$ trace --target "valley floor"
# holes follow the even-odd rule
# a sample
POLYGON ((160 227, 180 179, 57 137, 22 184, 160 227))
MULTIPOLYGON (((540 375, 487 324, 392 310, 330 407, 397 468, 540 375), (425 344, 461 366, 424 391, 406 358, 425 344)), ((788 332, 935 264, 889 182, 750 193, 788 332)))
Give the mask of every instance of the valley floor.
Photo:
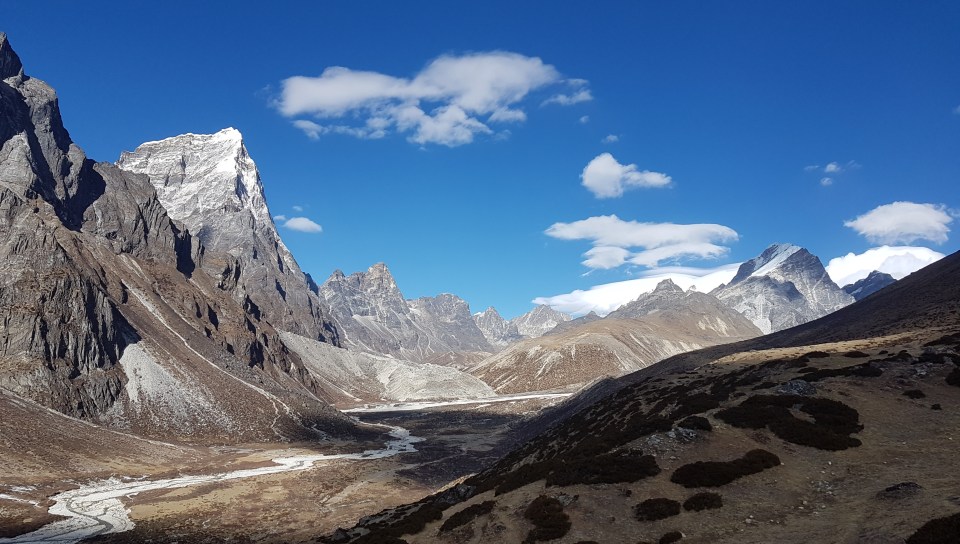
MULTIPOLYGON (((514 422, 546 405, 561 400, 564 395, 535 395, 476 403, 438 403, 383 407, 381 413, 369 406, 354 415, 364 422, 395 428, 394 447, 373 452, 331 455, 332 445, 324 444, 320 454, 317 444, 261 444, 221 448, 184 448, 183 463, 165 459, 160 467, 145 459, 145 469, 133 463, 77 480, 34 472, 8 473, 0 480, 0 538, 0 542, 73 542, 86 537, 91 542, 254 542, 297 542, 310 540, 343 526, 350 527, 362 516, 422 498, 454 479, 470 474, 502 454, 506 433, 514 422), (74 494, 71 521, 50 514, 51 496, 67 491, 74 494), (396 440, 399 428, 418 439, 396 440)), ((66 501, 60 500, 52 512, 63 511, 66 501)))

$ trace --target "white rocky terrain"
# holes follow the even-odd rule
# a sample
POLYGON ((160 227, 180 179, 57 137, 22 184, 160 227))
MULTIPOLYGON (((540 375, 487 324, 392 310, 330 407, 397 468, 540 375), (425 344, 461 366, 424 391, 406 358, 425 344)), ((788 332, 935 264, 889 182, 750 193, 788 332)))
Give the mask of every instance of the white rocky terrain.
POLYGON ((670 281, 665 280, 651 293, 642 296, 618 310, 619 314, 607 318, 589 321, 583 325, 514 344, 474 366, 469 371, 489 384, 500 394, 577 387, 604 376, 617 376, 643 368, 673 355, 707 346, 736 341, 760 335, 760 331, 743 316, 720 303, 714 296, 693 291, 685 292, 670 281))
POLYGON ((711 293, 732 308, 746 316, 764 333, 775 332, 808 322, 833 312, 854 302, 854 298, 842 290, 832 281, 818 258, 805 249, 791 244, 775 244, 766 249, 761 255, 742 264, 733 279, 727 284, 714 289, 711 293))
POLYGON ((355 405, 359 403, 396 402, 460 399, 480 399, 494 396, 495 392, 481 380, 457 369, 433 364, 404 361, 399 359, 339 348, 291 333, 280 333, 285 344, 298 355, 326 393, 326 399, 340 406, 355 405))

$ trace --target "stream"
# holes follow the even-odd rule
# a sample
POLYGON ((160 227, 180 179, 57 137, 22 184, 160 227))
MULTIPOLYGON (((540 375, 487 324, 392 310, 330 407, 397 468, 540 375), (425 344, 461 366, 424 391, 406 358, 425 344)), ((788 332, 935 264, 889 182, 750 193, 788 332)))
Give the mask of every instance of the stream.
POLYGON ((361 453, 304 455, 278 458, 271 460, 277 465, 209 475, 185 476, 159 480, 124 481, 116 478, 91 482, 79 488, 63 492, 50 498, 55 501, 48 513, 69 518, 48 524, 33 532, 10 538, 0 538, 1 544, 52 543, 73 543, 99 535, 124 532, 133 529, 134 524, 120 499, 153 490, 181 488, 200 484, 233 480, 271 474, 309 469, 317 462, 336 460, 367 460, 384 458, 403 453, 416 451, 413 444, 425 440, 411 435, 409 431, 400 427, 388 426, 392 429, 388 434, 395 439, 387 441, 383 449, 365 451, 361 453))

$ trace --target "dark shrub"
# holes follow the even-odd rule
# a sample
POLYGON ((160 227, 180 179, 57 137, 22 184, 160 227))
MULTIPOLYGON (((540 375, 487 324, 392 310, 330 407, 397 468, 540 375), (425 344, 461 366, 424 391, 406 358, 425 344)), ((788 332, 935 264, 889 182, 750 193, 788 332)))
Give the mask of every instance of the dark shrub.
POLYGON ((862 427, 859 423, 859 415, 856 410, 840 402, 826 399, 789 395, 767 396, 759 395, 750 398, 739 405, 718 411, 715 415, 719 419, 739 428, 760 429, 767 427, 778 437, 791 443, 833 451, 859 446, 862 442, 848 435, 861 431, 862 427), (795 417, 789 410, 794 407, 814 417, 814 423, 795 417))
POLYGON ((528 534, 524 542, 529 543, 560 538, 567 534, 571 526, 569 518, 563 511, 563 504, 555 498, 542 495, 533 500, 524 513, 524 517, 532 522, 535 527, 528 534))
POLYGON ((926 396, 922 391, 917 389, 907 390, 903 392, 903 395, 911 399, 916 399, 925 398, 926 396))
POLYGON ((922 363, 946 364, 958 358, 957 354, 949 353, 923 352, 918 358, 917 362, 922 363))
POLYGON ((939 518, 929 521, 920 528, 911 536, 907 540, 907 544, 954 544, 960 541, 960 514, 952 514, 954 515, 939 518))
POLYGON ((579 484, 601 484, 632 483, 648 477, 654 476, 660 473, 660 469, 654 457, 649 455, 643 455, 640 451, 613 452, 591 458, 583 458, 561 462, 546 476, 546 484, 550 486, 565 486, 579 484))
POLYGON ((709 432, 712 431, 712 426, 706 418, 699 416, 689 416, 680 421, 677 425, 683 428, 709 432))
POLYGON ((659 539, 658 544, 671 544, 679 541, 683 538, 683 534, 678 531, 673 531, 665 534, 659 539))
POLYGON ((681 466, 671 475, 671 481, 688 488, 701 487, 720 487, 747 475, 755 474, 780 465, 780 459, 774 454, 757 448, 746 453, 742 458, 730 461, 715 461, 697 462, 681 466))
POLYGON ((856 350, 851 351, 847 352, 843 356, 850 358, 862 358, 869 357, 869 354, 862 351, 856 350))
POLYGON ((674 516, 679 515, 681 507, 679 502, 666 498, 652 498, 635 505, 634 510, 634 514, 637 520, 642 521, 654 521, 674 516))
POLYGON ((942 410, 942 406, 938 403, 934 403, 936 404, 931 405, 931 409, 934 410, 942 410))
POLYGON ((474 520, 478 517, 490 513, 497 502, 491 500, 472 505, 462 510, 451 515, 441 526, 439 532, 447 532, 464 525, 474 520))
POLYGON ((960 343, 960 333, 955 333, 946 335, 940 338, 926 343, 924 346, 928 347, 940 345, 947 345, 960 343))
POLYGON ((954 369, 946 376, 946 382, 948 385, 960 387, 960 367, 954 369))
POLYGON ((683 504, 683 508, 688 511, 700 511, 710 509, 717 509, 723 506, 721 494, 707 492, 702 492, 694 495, 687 499, 683 504))
POLYGON ((878 377, 884 374, 882 370, 868 363, 835 369, 816 369, 804 375, 803 380, 810 382, 815 382, 826 378, 837 377, 848 377, 852 376, 859 377, 878 377))
POLYGON ((826 352, 820 351, 812 351, 802 355, 808 359, 819 358, 825 358, 830 356, 830 354, 826 352))

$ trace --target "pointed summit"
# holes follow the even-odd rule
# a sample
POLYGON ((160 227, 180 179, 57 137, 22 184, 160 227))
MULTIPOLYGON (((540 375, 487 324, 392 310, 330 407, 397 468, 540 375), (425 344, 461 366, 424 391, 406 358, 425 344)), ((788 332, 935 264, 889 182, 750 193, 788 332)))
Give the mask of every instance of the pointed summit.
POLYGON ((210 259, 208 272, 219 275, 232 258, 239 263, 239 281, 243 288, 238 296, 250 298, 260 310, 264 311, 275 327, 315 339, 331 337, 324 309, 299 266, 280 238, 266 203, 263 187, 257 167, 246 148, 239 130, 229 127, 212 134, 186 134, 144 143, 131 152, 123 152, 116 164, 122 170, 146 175, 170 217, 183 223, 202 243, 209 252, 220 256, 210 259))
POLYGON ((23 69, 21 61, 17 54, 12 48, 5 32, 0 32, 0 79, 6 79, 10 77, 15 77, 23 74, 23 69))
POLYGON ((547 305, 538 305, 529 312, 513 319, 509 322, 515 325, 521 335, 532 338, 537 338, 552 330, 559 324, 573 319, 569 315, 558 311, 547 305))

